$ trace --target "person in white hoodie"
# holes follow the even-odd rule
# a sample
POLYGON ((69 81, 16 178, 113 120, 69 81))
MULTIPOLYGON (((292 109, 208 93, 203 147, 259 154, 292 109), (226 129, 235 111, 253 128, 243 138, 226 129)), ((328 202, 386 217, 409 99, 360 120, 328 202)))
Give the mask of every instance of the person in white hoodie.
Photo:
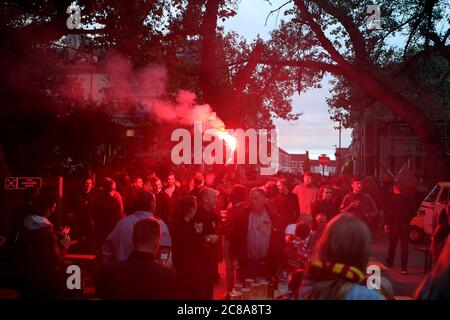
POLYGON ((21 291, 23 298, 36 299, 53 299, 57 297, 58 277, 61 255, 61 248, 70 246, 70 240, 68 236, 68 230, 64 230, 58 234, 55 232, 53 224, 49 220, 50 216, 55 212, 56 202, 56 196, 47 190, 43 190, 34 201, 30 214, 24 219, 24 227, 20 233, 18 241, 19 257, 18 269, 20 282, 21 291))

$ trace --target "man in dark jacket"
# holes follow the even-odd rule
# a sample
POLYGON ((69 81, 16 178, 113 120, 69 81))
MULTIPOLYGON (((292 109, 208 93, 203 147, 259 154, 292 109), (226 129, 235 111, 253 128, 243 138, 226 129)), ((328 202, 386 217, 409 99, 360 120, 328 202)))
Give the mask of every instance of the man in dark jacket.
POLYGON ((162 191, 163 186, 161 181, 159 178, 155 177, 151 179, 152 189, 152 191, 156 198, 156 202, 155 215, 156 216, 163 220, 165 223, 169 224, 170 204, 170 198, 166 192, 162 191))
POLYGON ((224 259, 226 267, 227 277, 227 298, 228 296, 228 292, 231 292, 234 286, 235 280, 235 271, 232 258, 230 252, 230 237, 232 230, 236 227, 233 225, 240 215, 245 212, 248 198, 248 193, 247 188, 243 185, 239 184, 235 184, 232 189, 229 195, 229 203, 225 221, 224 230, 224 240, 223 245, 224 259))
POLYGON ((93 230, 91 212, 91 208, 94 196, 93 185, 93 181, 91 178, 87 178, 82 182, 84 182, 81 189, 75 193, 69 204, 69 209, 66 216, 66 220, 67 224, 70 228, 70 233, 71 239, 77 241, 76 245, 71 246, 71 252, 73 253, 78 252, 89 253, 93 252, 93 230))
POLYGON ((288 179, 282 178, 277 182, 278 192, 273 201, 277 209, 279 215, 282 220, 284 227, 290 224, 296 223, 299 217, 300 209, 298 204, 298 200, 297 196, 292 193, 288 185, 288 179))
POLYGON ((374 201, 371 196, 364 191, 363 180, 361 177, 354 176, 352 179, 351 187, 352 185, 352 193, 347 194, 342 201, 341 206, 339 211, 342 213, 352 213, 363 221, 369 226, 373 225, 371 222, 375 220, 378 215, 378 209, 374 201))
POLYGON ((388 198, 385 213, 385 229, 389 234, 389 245, 388 256, 385 263, 389 266, 392 266, 394 262, 397 241, 400 237, 401 253, 401 272, 406 275, 407 271, 408 249, 409 228, 409 224, 414 215, 412 204, 408 198, 403 195, 400 185, 396 182, 393 187, 393 194, 388 198))
POLYGON ((328 221, 332 219, 337 213, 335 204, 333 202, 333 189, 331 185, 322 185, 319 190, 319 199, 313 202, 311 206, 311 214, 313 218, 311 225, 312 229, 316 229, 317 225, 316 216, 321 213, 325 215, 328 221))
POLYGON ((116 300, 170 300, 178 298, 178 291, 175 279, 175 269, 163 265, 157 261, 161 232, 160 223, 155 218, 145 218, 140 220, 135 224, 133 234, 133 241, 135 249, 127 260, 113 263, 104 266, 102 271, 99 290, 100 296, 105 299, 116 300))
POLYGON ((239 268, 239 275, 240 279, 260 277, 271 278, 275 276, 282 256, 284 245, 284 231, 279 217, 266 206, 266 197, 263 189, 255 188, 250 193, 251 207, 235 217, 236 221, 234 222, 230 231, 230 251, 231 257, 239 268))
POLYGON ((167 177, 167 186, 164 190, 164 192, 168 195, 170 199, 169 212, 169 223, 171 223, 173 218, 174 213, 178 202, 181 199, 182 195, 181 189, 175 184, 177 183, 175 173, 171 172, 170 172, 167 177))
POLYGON ((111 178, 105 178, 103 182, 103 189, 101 194, 97 196, 93 203, 92 210, 92 216, 94 224, 95 238, 96 250, 101 252, 102 245, 106 238, 111 232, 117 223, 123 216, 123 204, 121 196, 116 190, 116 184, 111 178))
POLYGON ((200 191, 204 186, 204 178, 202 173, 201 172, 197 172, 199 173, 196 173, 194 177, 193 176, 194 188, 187 194, 192 195, 198 197, 200 191))
POLYGON ((218 226, 219 220, 219 215, 213 210, 216 208, 217 200, 217 194, 215 189, 204 187, 198 192, 198 206, 195 216, 193 220, 198 233, 205 239, 205 246, 201 247, 204 266, 204 273, 202 278, 197 280, 202 282, 206 291, 204 295, 204 299, 213 299, 214 289, 214 284, 218 266, 219 246, 218 226))
POLYGON ((134 204, 136 197, 139 192, 143 190, 144 183, 142 177, 138 176, 134 176, 132 179, 131 185, 125 187, 122 195, 124 204, 124 207, 126 215, 129 215, 134 213, 134 204))

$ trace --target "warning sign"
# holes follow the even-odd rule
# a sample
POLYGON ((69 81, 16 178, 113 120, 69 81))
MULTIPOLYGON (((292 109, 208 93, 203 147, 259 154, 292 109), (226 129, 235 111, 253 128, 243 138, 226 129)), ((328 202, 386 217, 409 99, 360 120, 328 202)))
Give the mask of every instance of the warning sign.
POLYGON ((42 185, 42 178, 40 177, 6 177, 5 180, 5 189, 10 190, 24 189, 31 188, 40 188, 42 185))

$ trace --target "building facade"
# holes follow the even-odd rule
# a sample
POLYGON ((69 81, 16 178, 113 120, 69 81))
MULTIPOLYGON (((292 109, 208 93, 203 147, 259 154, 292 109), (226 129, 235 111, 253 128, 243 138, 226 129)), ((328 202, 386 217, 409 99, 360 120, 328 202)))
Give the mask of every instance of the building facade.
POLYGON ((300 173, 303 174, 305 170, 305 166, 309 159, 309 152, 307 151, 303 154, 291 154, 287 152, 281 148, 279 148, 279 160, 280 162, 279 171, 296 174, 300 173))
MULTIPOLYGON (((405 165, 413 171, 417 177, 423 177, 425 174, 425 149, 420 139, 407 124, 399 119, 392 119, 388 120, 375 118, 377 119, 366 119, 360 122, 354 129, 352 142, 347 153, 347 161, 351 163, 354 174, 381 178, 386 174, 396 176, 401 168, 405 165)), ((441 136, 442 142, 446 149, 447 154, 450 158, 450 110, 444 108, 436 111, 439 115, 439 119, 434 119, 434 124, 441 136)))

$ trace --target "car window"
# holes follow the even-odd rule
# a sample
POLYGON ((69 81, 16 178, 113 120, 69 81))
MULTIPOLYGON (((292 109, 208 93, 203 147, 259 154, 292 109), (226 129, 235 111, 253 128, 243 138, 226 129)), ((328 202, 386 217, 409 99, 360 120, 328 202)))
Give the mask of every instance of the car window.
POLYGON ((446 187, 444 187, 439 197, 439 199, 438 201, 443 204, 446 204, 448 202, 449 198, 449 190, 450 188, 446 187))
POLYGON ((424 200, 426 202, 433 202, 435 201, 438 194, 440 188, 439 185, 435 185, 435 186, 427 196, 424 200))

